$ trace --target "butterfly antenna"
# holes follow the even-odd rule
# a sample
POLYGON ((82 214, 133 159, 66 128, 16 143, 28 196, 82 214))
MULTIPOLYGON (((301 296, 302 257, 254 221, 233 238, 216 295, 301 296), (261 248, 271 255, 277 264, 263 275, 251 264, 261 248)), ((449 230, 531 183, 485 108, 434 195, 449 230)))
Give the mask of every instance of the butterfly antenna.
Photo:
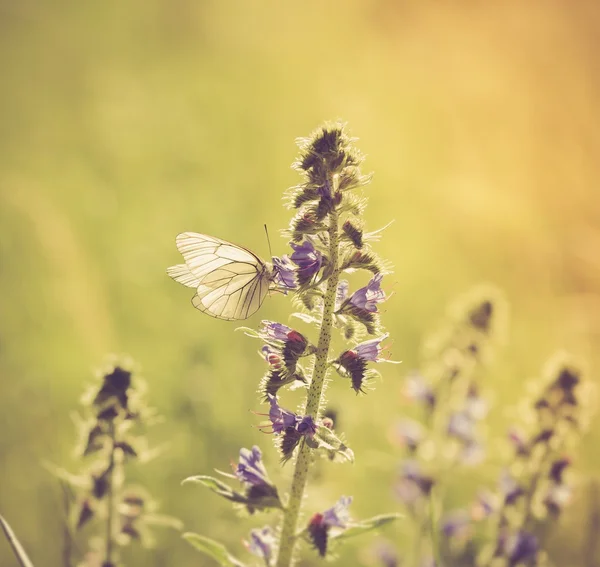
POLYGON ((269 236, 268 229, 266 224, 264 224, 264 227, 268 244, 269 249, 269 253, 271 257, 273 256, 272 253, 271 245, 269 236))

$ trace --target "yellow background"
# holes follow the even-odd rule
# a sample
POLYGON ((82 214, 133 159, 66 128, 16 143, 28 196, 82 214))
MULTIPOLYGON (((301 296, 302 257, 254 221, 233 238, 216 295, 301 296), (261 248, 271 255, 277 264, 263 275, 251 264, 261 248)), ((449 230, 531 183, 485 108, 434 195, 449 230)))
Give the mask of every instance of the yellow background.
MULTIPOLYGON (((143 366, 152 402, 167 419, 149 432, 151 441, 171 443, 166 455, 136 472, 160 501, 162 511, 182 518, 187 529, 225 540, 238 555, 249 525, 263 525, 267 517, 240 523, 227 504, 198 487, 180 486, 182 477, 226 468, 240 447, 260 443, 273 472, 277 457, 269 439, 257 431, 255 388, 264 369, 255 341, 192 309, 189 292, 166 277, 164 268, 180 261, 173 238, 183 230, 205 232, 236 242, 268 257, 262 224, 269 225, 274 255, 287 251, 278 235, 291 214, 282 208, 281 193, 300 179, 289 167, 296 154, 294 138, 307 135, 324 120, 346 120, 367 158, 364 169, 375 172, 366 219, 373 230, 395 218, 376 250, 396 267, 385 288, 394 292, 382 315, 401 366, 383 368, 385 378, 368 396, 356 398, 339 379, 328 393, 358 459, 355 466, 323 466, 306 505, 309 512, 330 506, 341 494, 353 494, 355 518, 400 509, 390 495, 398 458, 388 444, 388 429, 402 410, 400 393, 403 376, 419 362, 419 346, 455 296, 484 281, 501 287, 512 308, 509 337, 487 377, 495 399, 491 433, 500 436, 509 423, 503 410, 522 396, 524 381, 538 375, 547 357, 563 347, 588 361, 591 379, 596 380, 600 323, 600 70, 598 63, 600 12, 598 2, 562 0, 451 1, 335 0, 276 1, 108 0, 103 2, 6 0, 0 3, 0 381, 0 510, 9 519, 37 565, 60 566, 61 490, 41 465, 45 460, 74 467, 70 454, 76 437, 70 417, 95 367, 111 352, 128 353, 143 366)), ((579 482, 572 506, 553 533, 552 550, 557 565, 583 565, 582 550, 590 506, 588 478, 598 473, 600 434, 596 420, 574 458, 579 482)), ((174 533, 161 532, 156 550, 127 552, 127 565, 204 565, 206 561, 174 533)), ((264 318, 287 320, 291 304, 279 296, 267 300, 253 324, 264 318)), ((6 542, 0 542, 0 565, 14 565, 6 542)), ((392 535, 405 547, 409 537, 400 526, 392 535)), ((492 485, 497 468, 479 472, 492 485)), ((466 495, 471 487, 456 479, 466 495)), ((355 544, 369 546, 368 535, 355 544)))

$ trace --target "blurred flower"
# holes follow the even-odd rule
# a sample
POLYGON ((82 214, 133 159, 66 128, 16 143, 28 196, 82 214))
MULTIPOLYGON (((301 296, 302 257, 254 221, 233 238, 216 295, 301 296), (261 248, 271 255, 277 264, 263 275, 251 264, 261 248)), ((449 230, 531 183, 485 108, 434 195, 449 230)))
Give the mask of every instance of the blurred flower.
POLYGON ((533 560, 536 556, 539 549, 538 541, 536 536, 526 531, 520 531, 508 538, 505 547, 505 555, 509 560, 509 566, 514 567, 520 563, 524 563, 533 560))
POLYGON ((572 492, 571 487, 565 484, 560 484, 551 484, 546 493, 543 502, 549 512, 554 515, 558 515, 571 500, 572 492))
POLYGON ((401 446, 407 447, 410 451, 414 451, 422 440, 424 436, 424 429, 420 422, 406 418, 396 422, 391 433, 392 441, 401 446))
POLYGON ((508 437, 515 449, 517 455, 521 456, 525 456, 529 454, 528 443, 527 439, 522 432, 517 429, 513 427, 509 430, 508 437))
POLYGON ((525 493, 524 488, 516 482, 508 470, 504 470, 500 478, 499 484, 500 492, 504 499, 505 505, 513 505, 517 500, 521 496, 525 493))
POLYGON ((429 385, 421 374, 417 372, 412 372, 405 378, 404 391, 408 399, 423 402, 432 409, 435 404, 436 398, 432 387, 429 385))
POLYGON ((316 250, 312 242, 307 239, 300 245, 290 243, 294 251, 290 257, 291 261, 298 266, 297 274, 298 282, 301 286, 311 281, 313 277, 320 270, 322 262, 322 255, 320 251, 316 250))
POLYGON ((475 424, 472 418, 465 411, 459 411, 451 414, 448 422, 447 431, 449 435, 467 443, 471 442, 474 438, 475 432, 474 428, 475 424))
POLYGON ((253 529, 250 533, 250 541, 244 542, 249 552, 263 559, 266 565, 271 565, 274 552, 276 547, 277 541, 275 534, 271 527, 267 526, 260 529, 253 529))
POLYGON ((471 507, 471 516, 475 521, 479 521, 489 517, 498 509, 499 503, 496 495, 488 490, 483 490, 479 492, 475 501, 471 507))
POLYGON ((343 496, 333 507, 322 513, 318 513, 313 516, 310 521, 307 529, 310 541, 318 551, 322 557, 326 556, 329 530, 332 528, 346 529, 349 519, 349 513, 348 508, 352 501, 352 497, 343 496))
POLYGON ((567 466, 569 466, 571 463, 569 458, 563 457, 553 462, 549 472, 549 476, 554 482, 558 483, 562 482, 563 473, 567 466))
POLYGON ((396 486, 396 493, 399 498, 407 504, 412 504, 421 497, 429 494, 434 483, 433 478, 422 473, 419 463, 416 460, 411 459, 403 461, 400 478, 396 486))
POLYGON ((378 540, 372 545, 369 555, 382 567, 400 567, 400 559, 397 551, 394 545, 392 545, 389 541, 383 540, 378 540))
POLYGON ((464 510, 457 510, 447 514, 442 520, 441 530, 445 537, 449 538, 464 539, 468 537, 471 532, 471 521, 468 513, 464 510))
POLYGON ((327 510, 323 514, 323 523, 330 527, 337 527, 345 529, 349 520, 349 512, 348 508, 352 501, 352 497, 348 496, 342 496, 335 505, 327 510))

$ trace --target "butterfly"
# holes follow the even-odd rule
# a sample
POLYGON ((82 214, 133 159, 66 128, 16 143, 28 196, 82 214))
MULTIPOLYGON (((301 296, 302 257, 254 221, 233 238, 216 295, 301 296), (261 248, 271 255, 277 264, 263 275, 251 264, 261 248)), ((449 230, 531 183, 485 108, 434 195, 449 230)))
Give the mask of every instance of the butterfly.
POLYGON ((167 268, 168 275, 181 284, 197 289, 191 301, 197 309, 219 319, 228 320, 247 319, 259 309, 278 274, 277 270, 249 250, 218 238, 191 232, 183 232, 176 237, 176 244, 186 263, 167 268))

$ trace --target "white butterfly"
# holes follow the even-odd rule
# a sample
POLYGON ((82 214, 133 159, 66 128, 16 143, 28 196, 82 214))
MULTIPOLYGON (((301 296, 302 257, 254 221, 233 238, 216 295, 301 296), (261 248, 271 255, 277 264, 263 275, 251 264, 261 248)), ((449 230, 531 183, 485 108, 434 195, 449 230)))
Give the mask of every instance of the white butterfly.
POLYGON ((168 275, 181 284, 197 289, 191 303, 198 309, 218 319, 231 320, 246 319, 255 313, 261 306, 277 273, 271 264, 265 262, 249 250, 217 238, 192 232, 185 232, 176 236, 176 244, 186 263, 167 268, 168 275))

